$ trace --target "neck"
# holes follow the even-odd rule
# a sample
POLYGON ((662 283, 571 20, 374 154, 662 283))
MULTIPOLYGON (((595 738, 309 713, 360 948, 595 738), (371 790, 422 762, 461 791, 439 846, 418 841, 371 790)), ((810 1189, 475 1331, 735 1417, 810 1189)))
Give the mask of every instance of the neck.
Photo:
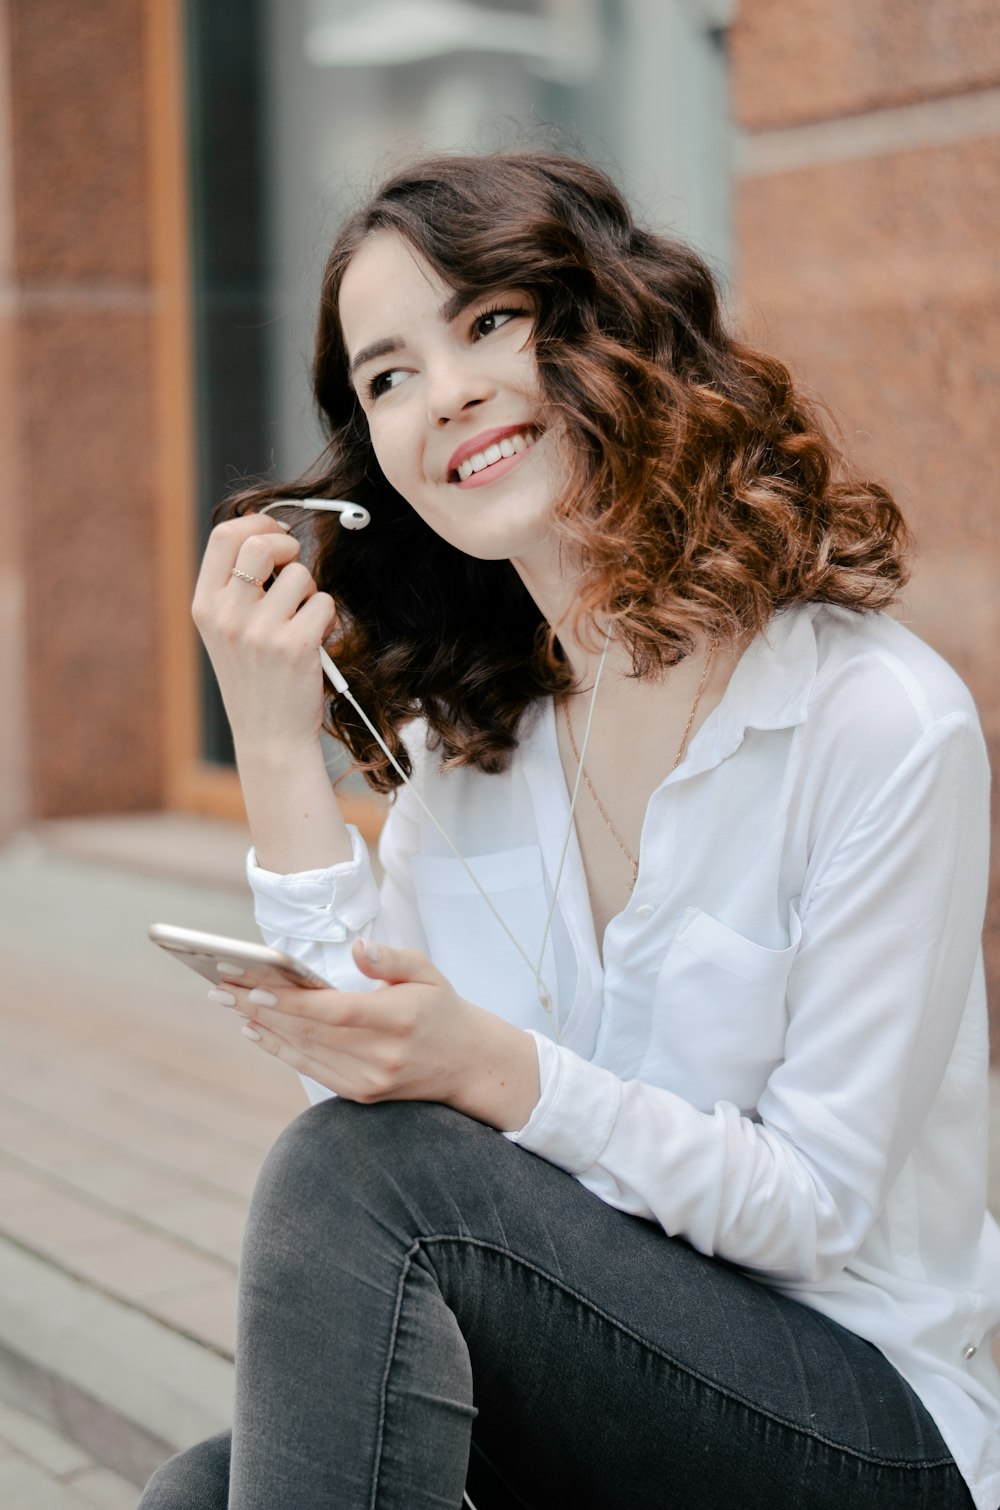
MULTIPOLYGON (((574 623, 578 598, 578 575, 565 569, 558 544, 551 542, 542 550, 534 552, 530 557, 513 558, 511 562, 542 615, 555 631, 572 672, 575 684, 581 688, 591 688, 605 648, 604 627, 596 628, 589 637, 581 638, 575 631, 574 623)), ((632 673, 631 658, 612 636, 607 655, 605 681, 627 677, 632 673)))
MULTIPOLYGON (((553 539, 529 555, 510 560, 545 619, 555 630, 571 670, 576 688, 584 692, 592 687, 605 646, 604 625, 599 625, 581 639, 573 627, 578 599, 579 574, 566 566, 563 548, 553 539)), ((649 701, 649 684, 636 681, 631 656, 612 634, 603 675, 601 702, 626 707, 637 701, 644 704, 649 701)), ((698 637, 692 654, 668 672, 651 679, 668 695, 687 696, 688 683, 696 685, 709 649, 708 637, 698 637)), ((748 635, 741 640, 725 644, 715 659, 712 681, 724 687, 736 663, 752 636, 748 635)), ((709 695, 706 707, 716 700, 709 695)))

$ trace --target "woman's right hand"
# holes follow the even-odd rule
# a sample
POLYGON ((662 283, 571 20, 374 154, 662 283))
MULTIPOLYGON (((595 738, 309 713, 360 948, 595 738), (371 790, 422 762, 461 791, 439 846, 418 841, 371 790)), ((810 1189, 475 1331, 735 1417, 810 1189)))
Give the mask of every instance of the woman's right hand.
POLYGON ((213 665, 238 753, 241 748, 273 755, 317 745, 324 711, 323 681, 318 652, 335 619, 335 604, 328 594, 319 592, 309 570, 297 560, 300 543, 269 516, 250 515, 221 522, 211 533, 195 589, 191 612, 213 665), (268 591, 233 574, 234 568, 261 582, 278 573, 268 591))

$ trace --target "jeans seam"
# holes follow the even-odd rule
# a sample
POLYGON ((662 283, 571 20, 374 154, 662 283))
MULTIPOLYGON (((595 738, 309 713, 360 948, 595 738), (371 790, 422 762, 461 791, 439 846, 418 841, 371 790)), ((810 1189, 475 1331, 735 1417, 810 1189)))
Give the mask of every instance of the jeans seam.
POLYGON ((941 1459, 916 1461, 883 1458, 838 1442, 786 1418, 744 1397, 735 1390, 712 1379, 653 1344, 554 1274, 501 1244, 465 1234, 427 1234, 415 1240, 406 1253, 401 1271, 384 1375, 370 1510, 374 1510, 378 1471, 381 1457, 389 1376, 391 1369, 404 1287, 415 1254, 430 1245, 454 1244, 476 1247, 498 1254, 547 1281, 643 1348, 709 1389, 740 1405, 757 1416, 799 1435, 871 1466, 910 1472, 956 1467, 950 1456, 941 1459))
POLYGON ((397 1284, 396 1298, 388 1341, 386 1360, 382 1381, 372 1474, 372 1484, 369 1505, 371 1510, 376 1510, 376 1504, 384 1440, 389 1380, 393 1362, 405 1287, 415 1254, 420 1250, 423 1240, 418 1238, 406 1252, 397 1284))

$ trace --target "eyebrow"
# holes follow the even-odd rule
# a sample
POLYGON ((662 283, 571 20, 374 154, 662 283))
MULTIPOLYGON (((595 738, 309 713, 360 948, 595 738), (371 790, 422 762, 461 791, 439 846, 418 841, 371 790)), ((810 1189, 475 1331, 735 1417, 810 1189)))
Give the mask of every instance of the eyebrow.
MULTIPOLYGON (((405 344, 401 336, 391 336, 380 339, 362 348, 350 362, 348 377, 351 382, 357 370, 366 363, 377 358, 398 352, 405 344)), ((439 309, 439 317, 446 323, 450 324, 474 298, 461 291, 457 291, 449 296, 439 309)))
POLYGON ((401 349, 403 343, 400 337, 388 337, 377 341, 361 349, 350 363, 348 378, 352 381, 356 371, 368 361, 393 353, 401 349))

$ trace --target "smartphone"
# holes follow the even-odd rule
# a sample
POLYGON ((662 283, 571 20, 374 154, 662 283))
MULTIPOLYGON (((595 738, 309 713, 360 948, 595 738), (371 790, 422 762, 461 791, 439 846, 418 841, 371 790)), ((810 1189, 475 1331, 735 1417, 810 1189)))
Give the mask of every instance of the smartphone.
POLYGON ((149 938, 214 985, 230 981, 249 988, 289 985, 316 988, 328 987, 329 983, 289 954, 262 944, 155 922, 149 929, 149 938))

